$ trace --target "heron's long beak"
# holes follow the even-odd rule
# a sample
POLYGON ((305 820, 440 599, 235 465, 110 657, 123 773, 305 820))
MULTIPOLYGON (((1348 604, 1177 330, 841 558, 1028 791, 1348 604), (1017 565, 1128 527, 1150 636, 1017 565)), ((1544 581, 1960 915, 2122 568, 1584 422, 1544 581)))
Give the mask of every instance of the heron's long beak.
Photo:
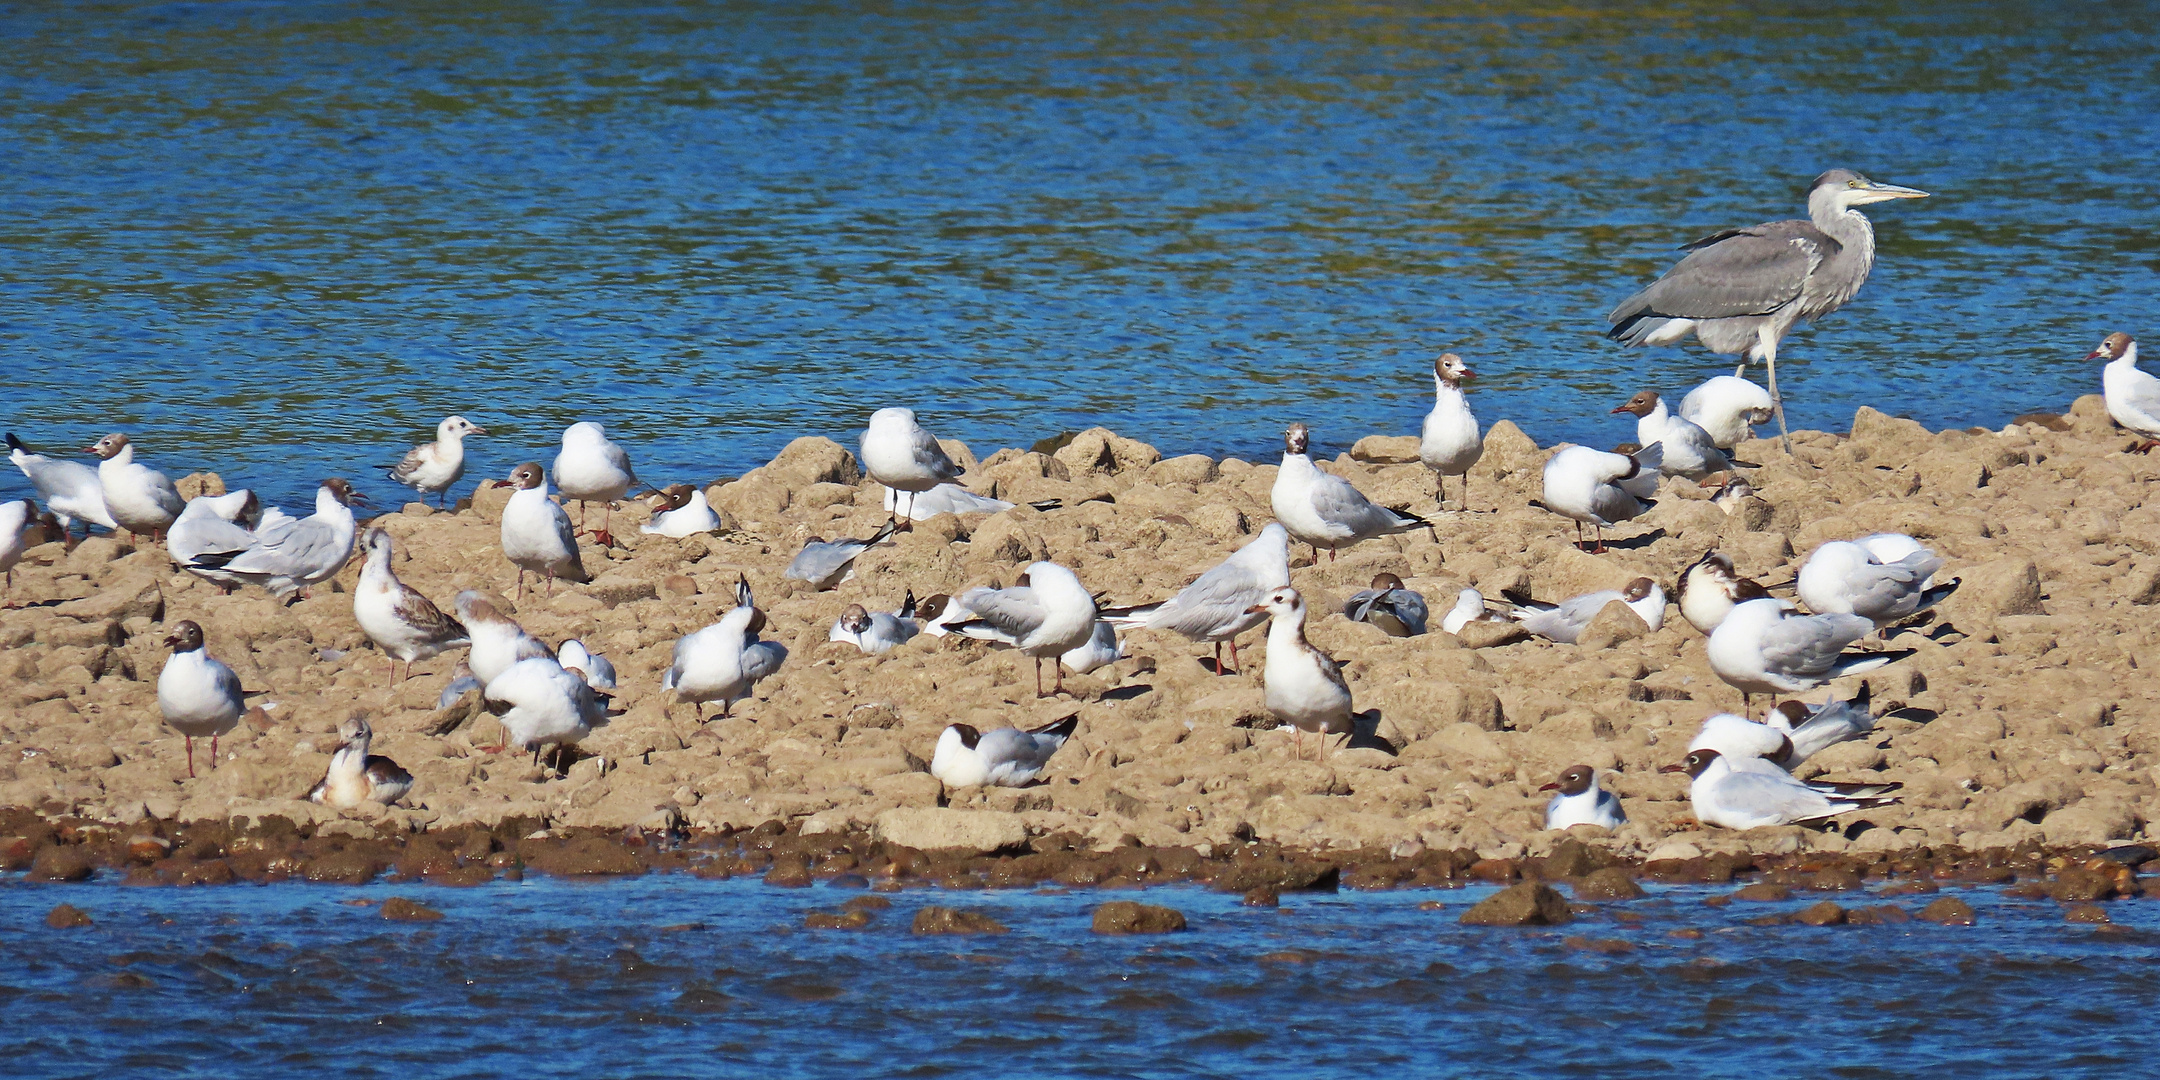
POLYGON ((1876 202, 1894 199, 1908 199, 1929 197, 1929 193, 1913 188, 1871 181, 1865 190, 1869 195, 1868 202, 1876 202))

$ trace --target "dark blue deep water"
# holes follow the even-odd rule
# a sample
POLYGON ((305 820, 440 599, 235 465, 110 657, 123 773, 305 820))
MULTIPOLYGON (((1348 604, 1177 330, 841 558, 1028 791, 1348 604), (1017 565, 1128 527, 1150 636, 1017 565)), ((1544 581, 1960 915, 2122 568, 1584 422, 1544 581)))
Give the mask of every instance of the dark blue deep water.
POLYGON ((1668 888, 1548 931, 1462 928, 1456 915, 1492 888, 1286 896, 1281 911, 1243 908, 1236 897, 1184 887, 1108 892, 905 892, 864 931, 803 931, 802 916, 863 894, 835 888, 776 889, 748 879, 714 884, 677 875, 594 885, 535 879, 462 890, 423 886, 239 886, 182 890, 0 883, 0 1056, 10 1077, 814 1077, 1558 1077, 1795 1076, 1856 1078, 2146 1075, 2153 1057, 2142 1031, 2160 991, 2160 906, 2137 900, 2109 904, 2115 932, 2064 923, 2053 901, 2016 902, 1979 888, 1959 892, 1979 911, 1977 926, 1755 927, 1744 921, 1814 903, 1703 905, 1731 887, 1668 888), (1179 907, 1191 929, 1173 936, 1102 938, 1088 932, 1093 905, 1117 897, 1179 907), (914 909, 933 902, 985 911, 1012 927, 999 936, 915 937, 907 929, 914 909), (351 901, 413 897, 446 913, 436 924, 394 923, 351 901), (41 920, 62 899, 90 912, 94 927, 52 931, 41 920))
POLYGON ((2137 3, 1186 4, 450 3, 14 3, 0 11, 0 424, 45 447, 72 449, 118 427, 168 473, 209 467, 291 502, 324 474, 372 475, 454 410, 488 426, 475 473, 540 456, 569 421, 603 419, 657 482, 740 472, 802 433, 851 438, 874 406, 910 402, 939 430, 988 448, 1100 423, 1177 451, 1273 457, 1285 421, 1307 419, 1328 452, 1367 432, 1413 432, 1429 398, 1429 358, 1454 347, 1482 372, 1474 403, 1486 421, 1513 417, 1542 442, 1633 438, 1607 410, 1637 387, 1676 392, 1728 366, 1691 347, 1625 353, 1601 339, 1602 313, 1708 230, 1795 214, 1807 179, 1840 164, 1937 195, 1878 208, 1881 265, 1855 305, 1787 342, 1794 425, 1842 429, 1863 402, 1939 425, 1993 424, 2097 389, 2085 352, 2109 329, 2160 333, 2160 80, 2152 76, 2160 9, 2137 3))

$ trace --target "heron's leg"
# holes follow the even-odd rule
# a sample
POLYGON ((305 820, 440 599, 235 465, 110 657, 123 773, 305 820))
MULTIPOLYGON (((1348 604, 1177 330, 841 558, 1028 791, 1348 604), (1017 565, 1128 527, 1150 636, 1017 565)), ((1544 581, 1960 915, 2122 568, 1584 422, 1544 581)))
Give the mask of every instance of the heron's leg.
POLYGON ((1777 382, 1776 367, 1777 340, 1769 326, 1758 332, 1759 348, 1762 352, 1767 371, 1768 388, 1773 404, 1773 410, 1779 426, 1781 447, 1788 457, 1792 455, 1786 418, 1777 382))

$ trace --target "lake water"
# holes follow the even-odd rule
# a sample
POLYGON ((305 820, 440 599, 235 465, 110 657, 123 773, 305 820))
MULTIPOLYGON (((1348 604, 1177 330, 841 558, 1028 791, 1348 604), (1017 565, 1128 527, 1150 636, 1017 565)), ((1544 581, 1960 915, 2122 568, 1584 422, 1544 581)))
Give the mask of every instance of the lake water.
POLYGON ((1840 164, 1937 195, 1877 208, 1882 261, 1856 304, 1787 342, 1793 424, 1842 429, 1863 402, 1938 426, 2000 423, 2098 388, 2084 354, 2109 329, 2160 333, 2155 7, 2148 4, 1710 4, 1647 7, 1461 4, 506 4, 135 3, 15 5, 0 11, 0 390, 0 426, 63 451, 122 428, 167 472, 211 467, 291 503, 331 472, 365 477, 379 504, 397 493, 365 465, 390 462, 453 410, 486 425, 475 473, 548 456, 563 425, 603 419, 656 483, 742 471, 801 433, 852 439, 873 407, 911 402, 936 429, 987 449, 1100 423, 1175 451, 1273 458, 1287 420, 1310 421, 1326 453, 1367 432, 1414 432, 1430 396, 1430 357, 1457 348, 1481 372, 1474 403, 1485 421, 1512 417, 1539 439, 1614 444, 1634 429, 1606 412, 1637 387, 1675 392, 1730 366, 1694 348, 1624 351, 1601 339, 1602 314, 1709 230, 1797 214, 1804 183, 1840 164))
POLYGON ((1732 887, 1669 887, 1548 931, 1462 928, 1457 914, 1492 889, 1286 895, 1281 910, 1243 908, 1236 897, 1183 886, 1133 891, 906 891, 864 931, 803 931, 802 917, 864 894, 825 886, 802 890, 670 876, 585 885, 538 878, 473 888, 279 885, 188 889, 32 885, 0 877, 0 1050, 10 1076, 271 1076, 860 1077, 864 1076, 1315 1077, 1538 1075, 1559 1077, 2143 1075, 2153 1059, 2140 1027, 2160 990, 2160 907, 2141 900, 2109 904, 2117 932, 2063 923, 2058 905, 1968 888, 1977 926, 1754 927, 1745 920, 1799 909, 1821 893, 1778 904, 1703 905, 1732 887), (1091 908, 1114 897, 1178 907, 1191 929, 1172 936, 1101 938, 1088 932, 1091 908), (998 937, 913 937, 907 928, 914 909, 934 902, 985 911, 1012 928, 998 937), (351 901, 412 897, 445 913, 437 923, 394 923, 351 901), (94 927, 52 931, 42 916, 62 899, 90 912, 94 927))

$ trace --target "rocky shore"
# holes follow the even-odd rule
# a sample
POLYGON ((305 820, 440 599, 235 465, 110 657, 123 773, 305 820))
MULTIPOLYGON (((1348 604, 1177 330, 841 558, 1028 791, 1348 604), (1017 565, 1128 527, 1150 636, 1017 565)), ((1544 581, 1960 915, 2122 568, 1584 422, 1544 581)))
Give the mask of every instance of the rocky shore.
POLYGON ((29 552, 0 615, 0 806, 0 865, 107 868, 150 881, 374 877, 481 880, 524 866, 569 873, 572 847, 620 874, 654 869, 990 884, 1198 880, 1236 888, 1247 863, 1306 868, 1255 874, 1249 887, 1295 888, 1307 869, 1350 886, 1579 877, 1606 865, 1709 879, 1743 872, 1935 877, 2051 870, 2046 857, 2149 839, 2160 812, 2160 683, 2142 669, 2160 636, 2160 511, 2146 500, 2160 460, 2131 453, 2096 398, 1998 430, 1933 431, 1864 408, 1848 434, 1796 432, 1792 459, 1767 442, 1740 446, 1759 496, 1729 514, 1687 485, 1668 481, 1659 505, 1599 556, 1574 550, 1571 523, 1531 506, 1546 453, 1503 420, 1469 480, 1470 513, 1438 505, 1411 438, 1370 437, 1329 465, 1379 501, 1434 518, 1437 529, 1361 543, 1332 562, 1296 551, 1293 582, 1313 600, 1312 641, 1343 663, 1363 722, 1316 761, 1297 761, 1261 703, 1259 636, 1240 649, 1251 673, 1218 677, 1180 636, 1128 634, 1125 660, 1065 681, 1067 696, 1036 701, 1025 657, 962 639, 921 637, 880 658, 825 639, 839 613, 1011 578, 1041 557, 1065 563, 1112 605, 1164 598, 1266 524, 1273 464, 1177 456, 1095 429, 1046 452, 947 447, 977 489, 1023 504, 996 515, 937 518, 861 555, 854 578, 825 593, 778 575, 807 537, 870 536, 887 514, 846 447, 802 438, 766 466, 707 489, 728 529, 679 541, 636 533, 641 507, 615 515, 620 548, 584 550, 595 581, 517 600, 496 531, 503 494, 482 487, 453 514, 412 505, 374 520, 398 541, 398 576, 444 606, 459 588, 491 589, 528 629, 552 642, 578 636, 619 668, 616 714, 558 779, 490 747, 497 730, 484 715, 433 736, 455 653, 424 662, 401 684, 353 621, 349 595, 359 564, 289 608, 252 589, 229 596, 175 569, 161 549, 102 538, 29 552), (1666 583, 1713 545, 1759 581, 1786 581, 1815 544, 1885 529, 1921 537, 1965 584, 1930 621, 1894 638, 1919 654, 1870 676, 1882 721, 1875 737, 1827 750, 1800 775, 1903 783, 1903 805, 1846 817, 1847 829, 1704 830, 1689 819, 1686 777, 1656 771, 1678 761, 1704 715, 1737 709, 1738 695, 1708 671, 1700 635, 1674 614, 1657 633, 1612 608, 1573 646, 1488 630, 1397 639, 1331 613, 1380 571, 1395 572, 1443 611, 1463 586, 1557 599, 1647 575, 1666 583), (658 689, 675 638, 716 620, 743 576, 790 658, 732 717, 699 724, 658 689), (194 780, 154 701, 165 623, 201 623, 211 652, 268 695, 194 780), (946 724, 1034 726, 1078 713, 1079 730, 1034 788, 945 791, 924 765, 946 724), (406 805, 371 814, 330 811, 300 798, 322 774, 340 722, 358 712, 375 727, 375 746, 417 777, 406 805), (1618 831, 1543 832, 1541 785, 1577 762, 1603 769, 1631 819, 1618 831))

